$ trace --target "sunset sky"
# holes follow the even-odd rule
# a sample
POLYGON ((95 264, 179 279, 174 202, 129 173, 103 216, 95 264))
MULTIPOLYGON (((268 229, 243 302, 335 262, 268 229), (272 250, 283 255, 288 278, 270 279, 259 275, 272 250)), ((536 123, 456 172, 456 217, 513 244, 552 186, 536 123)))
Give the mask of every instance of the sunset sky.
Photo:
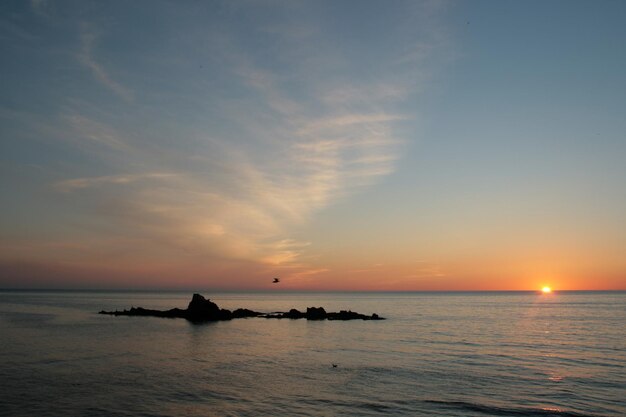
POLYGON ((0 4, 0 288, 171 288, 311 290, 528 290, 550 285, 553 289, 626 289, 626 2, 622 1, 205 1, 7 1, 0 4))

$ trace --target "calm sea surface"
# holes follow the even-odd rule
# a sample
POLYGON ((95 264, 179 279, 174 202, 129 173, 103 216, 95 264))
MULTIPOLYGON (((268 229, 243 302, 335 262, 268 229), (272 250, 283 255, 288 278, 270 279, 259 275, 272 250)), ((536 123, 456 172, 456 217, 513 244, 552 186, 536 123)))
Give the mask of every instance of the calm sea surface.
POLYGON ((198 325, 179 319, 103 316, 95 313, 102 309, 121 309, 136 306, 163 309, 187 306, 191 293, 91 292, 32 292, 0 291, 0 416, 376 416, 626 416, 626 292, 591 292, 557 293, 548 296, 532 293, 496 293, 240 294, 204 293, 224 309, 242 307, 268 312, 322 305, 328 312, 346 308, 366 314, 377 313, 389 319, 384 321, 330 321, 282 320, 253 318, 198 325))

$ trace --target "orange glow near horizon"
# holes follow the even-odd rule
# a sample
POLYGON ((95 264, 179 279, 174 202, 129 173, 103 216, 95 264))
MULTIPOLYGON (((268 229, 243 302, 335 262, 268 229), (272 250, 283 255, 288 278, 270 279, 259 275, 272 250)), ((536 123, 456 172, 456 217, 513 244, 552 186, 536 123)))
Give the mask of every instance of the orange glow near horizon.
MULTIPOLYGON (((4 251, 0 257, 0 287, 15 288, 27 287, 40 288, 136 288, 172 289, 203 288, 214 290, 243 291, 253 290, 290 291, 531 291, 548 297, 562 291, 583 290, 626 290, 626 278, 616 270, 594 276, 590 273, 543 267, 532 267, 493 259, 491 263, 469 262, 457 263, 447 260, 402 262, 396 259, 389 261, 382 257, 369 262, 358 259, 317 259, 309 265, 289 262, 275 266, 252 261, 204 259, 180 260, 163 256, 157 261, 143 256, 140 263, 133 257, 115 261, 96 252, 92 258, 77 260, 72 253, 65 262, 11 262, 2 259, 8 251, 4 251), (271 279, 276 276, 281 278, 280 285, 273 284, 271 279), (550 293, 544 287, 550 288, 550 293)), ((49 250, 46 254, 59 258, 65 257, 65 252, 49 250)))

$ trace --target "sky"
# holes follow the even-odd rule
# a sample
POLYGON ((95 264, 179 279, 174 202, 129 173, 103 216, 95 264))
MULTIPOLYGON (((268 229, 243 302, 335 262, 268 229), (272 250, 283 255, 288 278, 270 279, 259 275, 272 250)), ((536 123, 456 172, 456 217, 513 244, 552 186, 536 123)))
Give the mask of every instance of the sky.
POLYGON ((253 1, 6 1, 0 6, 0 288, 198 288, 220 290, 535 290, 547 285, 559 290, 626 289, 626 3, 622 1, 253 1))

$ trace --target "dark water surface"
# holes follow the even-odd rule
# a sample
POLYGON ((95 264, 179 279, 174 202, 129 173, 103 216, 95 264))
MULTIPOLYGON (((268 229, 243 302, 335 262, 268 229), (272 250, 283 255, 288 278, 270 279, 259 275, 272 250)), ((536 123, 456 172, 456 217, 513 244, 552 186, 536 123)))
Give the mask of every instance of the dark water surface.
POLYGON ((94 313, 102 309, 120 309, 135 306, 163 309, 187 306, 191 293, 59 292, 30 292, 0 291, 0 415, 13 416, 343 416, 626 416, 626 292, 579 292, 551 294, 515 293, 219 294, 204 293, 223 308, 243 307, 264 312, 320 306, 332 311, 345 309, 388 317, 385 321, 339 321, 273 320, 254 318, 195 325, 181 319, 103 316, 94 313))

